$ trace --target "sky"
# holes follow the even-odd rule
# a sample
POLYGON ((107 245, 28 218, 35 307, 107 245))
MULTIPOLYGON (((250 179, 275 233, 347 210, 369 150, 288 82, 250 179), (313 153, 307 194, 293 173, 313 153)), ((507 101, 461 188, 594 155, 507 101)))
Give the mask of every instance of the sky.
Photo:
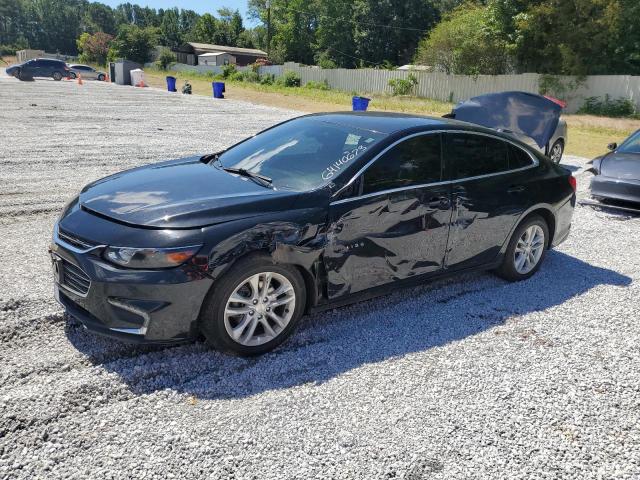
POLYGON ((100 2, 114 7, 122 3, 128 2, 134 4, 151 7, 157 9, 162 8, 164 9, 176 7, 183 9, 188 9, 193 10, 201 14, 206 13, 212 13, 215 15, 218 9, 224 7, 228 7, 234 10, 238 9, 243 17, 246 26, 251 26, 251 22, 246 18, 247 0, 98 0, 100 2))

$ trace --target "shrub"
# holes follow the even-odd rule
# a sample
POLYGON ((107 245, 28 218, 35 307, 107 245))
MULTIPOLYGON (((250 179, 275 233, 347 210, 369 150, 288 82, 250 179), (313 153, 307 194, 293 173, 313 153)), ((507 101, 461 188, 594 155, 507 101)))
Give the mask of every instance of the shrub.
MULTIPOLYGON (((224 78, 230 79, 228 80, 232 81, 236 81, 240 82, 245 81, 246 77, 246 76, 245 72, 240 72, 234 69, 234 71, 224 78)), ((224 76, 224 70, 223 72, 223 78, 224 76)))
POLYGON ((295 72, 291 71, 286 71, 283 76, 279 77, 277 83, 280 85, 287 87, 301 87, 301 79, 299 75, 295 72))
POLYGON ((227 64, 229 65, 224 65, 222 69, 222 75, 224 79, 229 78, 232 74, 237 73, 236 65, 232 64, 227 64))
POLYGON ((3 55, 11 56, 15 56, 17 51, 17 48, 13 45, 0 45, 0 55, 5 56, 3 55))
POLYGON ((327 80, 326 79, 322 82, 318 82, 312 81, 307 82, 304 86, 304 88, 310 89, 321 90, 330 90, 330 87, 327 80))
POLYGON ((623 98, 611 99, 609 95, 606 95, 602 101, 600 97, 591 97, 587 98, 583 106, 578 111, 579 114, 588 114, 602 116, 619 118, 624 117, 637 117, 638 115, 635 105, 631 100, 623 98))
POLYGON ((417 77, 414 74, 410 73, 406 79, 398 78, 389 80, 388 84, 392 89, 394 96, 401 95, 406 95, 410 94, 418 83, 417 77))
POLYGON ((167 70, 170 65, 176 62, 176 57, 174 53, 167 47, 163 47, 158 57, 157 64, 158 68, 163 70, 167 70))
POLYGON ((273 74, 265 74, 260 77, 260 79, 259 83, 263 85, 273 85, 275 82, 275 75, 273 74))

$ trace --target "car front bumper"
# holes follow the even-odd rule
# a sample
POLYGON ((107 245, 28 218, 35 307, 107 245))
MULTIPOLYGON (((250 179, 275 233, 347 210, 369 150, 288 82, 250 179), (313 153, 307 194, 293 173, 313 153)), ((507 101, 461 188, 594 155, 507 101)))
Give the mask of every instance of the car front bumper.
POLYGON ((189 265, 163 270, 135 270, 116 267, 100 257, 102 246, 89 249, 81 249, 62 240, 58 235, 56 226, 50 252, 53 264, 55 297, 68 313, 82 323, 87 329, 100 334, 131 342, 168 344, 182 342, 196 337, 198 333, 197 323, 203 301, 212 283, 209 277, 196 267, 189 265))

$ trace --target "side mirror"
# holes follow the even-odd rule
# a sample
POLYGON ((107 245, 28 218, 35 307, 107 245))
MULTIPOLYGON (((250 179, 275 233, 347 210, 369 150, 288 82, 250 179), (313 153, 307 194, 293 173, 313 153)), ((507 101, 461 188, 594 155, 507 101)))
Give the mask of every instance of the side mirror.
POLYGON ((618 147, 617 143, 615 142, 608 144, 607 147, 610 151, 615 151, 618 147))

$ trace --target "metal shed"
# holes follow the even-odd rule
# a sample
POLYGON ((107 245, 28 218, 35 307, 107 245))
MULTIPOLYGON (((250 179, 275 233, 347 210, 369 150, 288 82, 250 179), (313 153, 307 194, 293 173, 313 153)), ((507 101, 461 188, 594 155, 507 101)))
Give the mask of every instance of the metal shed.
POLYGON ((109 63, 109 74, 113 82, 119 85, 131 85, 131 76, 130 74, 131 70, 140 69, 143 67, 139 64, 128 60, 117 60, 119 61, 109 63))

